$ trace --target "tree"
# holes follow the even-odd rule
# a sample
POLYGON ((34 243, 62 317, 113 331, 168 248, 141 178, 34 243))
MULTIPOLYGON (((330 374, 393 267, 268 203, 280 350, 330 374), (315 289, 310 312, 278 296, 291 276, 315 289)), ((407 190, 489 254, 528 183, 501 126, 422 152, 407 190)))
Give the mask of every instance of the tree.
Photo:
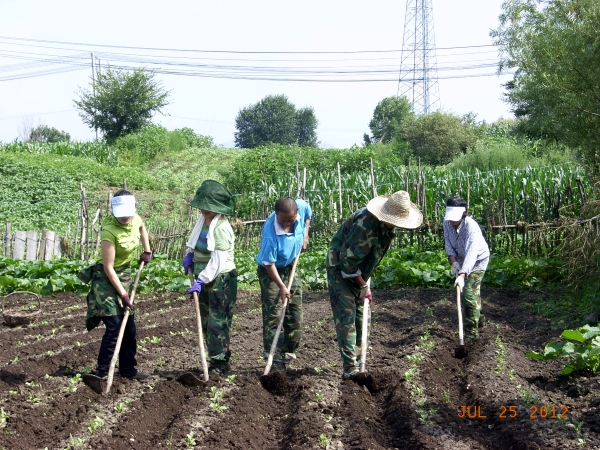
POLYGON ((297 110, 294 104, 290 103, 285 95, 269 95, 257 103, 246 108, 241 109, 236 118, 236 132, 234 133, 236 146, 242 148, 253 148, 264 144, 273 143, 288 145, 297 144, 304 146, 314 146, 318 145, 316 131, 318 123, 312 107, 297 110))
POLYGON ((59 142, 70 141, 70 134, 64 131, 59 131, 58 129, 44 125, 40 125, 32 129, 29 135, 29 141, 38 142, 43 142, 50 143, 59 142))
POLYGON ((372 120, 368 123, 372 134, 371 137, 364 133, 364 143, 368 145, 379 142, 384 143, 389 143, 398 140, 404 140, 406 128, 411 124, 414 119, 414 114, 412 110, 412 105, 406 97, 397 97, 394 96, 386 98, 379 102, 374 111, 372 120))
POLYGON ((411 146, 416 157, 420 157, 423 163, 434 165, 443 165, 448 163, 457 156, 463 153, 477 141, 476 126, 472 123, 473 115, 462 117, 440 111, 424 115, 419 116, 411 127, 407 129, 407 139, 411 146))
POLYGON ((113 142, 119 137, 139 130, 151 123, 151 119, 155 113, 162 112, 162 108, 168 104, 167 98, 170 92, 164 90, 160 82, 155 80, 155 73, 141 68, 131 72, 108 68, 97 73, 97 79, 91 83, 93 90, 78 88, 79 99, 74 102, 83 121, 92 129, 100 129, 108 142, 113 142))
POLYGON ((318 143, 316 129, 318 125, 318 121, 314 113, 314 109, 311 107, 307 107, 297 110, 296 119, 295 133, 297 137, 299 146, 308 147, 318 147, 319 141, 318 143))
POLYGON ((589 163, 597 168, 600 160, 597 150, 600 146, 600 50, 598 44, 598 24, 600 20, 600 10, 597 0, 550 0, 542 2, 542 8, 537 0, 508 0, 503 3, 499 27, 490 33, 501 50, 500 72, 516 69, 512 80, 506 84, 505 100, 510 104, 516 117, 524 118, 519 127, 533 137, 543 137, 561 141, 571 146, 582 150, 589 163))

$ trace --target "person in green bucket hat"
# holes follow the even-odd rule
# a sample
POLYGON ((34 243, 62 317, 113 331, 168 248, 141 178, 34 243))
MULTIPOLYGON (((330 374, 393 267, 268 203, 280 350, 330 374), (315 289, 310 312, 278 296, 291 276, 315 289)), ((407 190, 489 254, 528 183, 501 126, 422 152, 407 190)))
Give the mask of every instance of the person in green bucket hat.
POLYGON ((213 180, 205 180, 197 190, 190 206, 200 209, 201 214, 187 242, 187 253, 183 259, 183 268, 186 274, 192 269, 196 280, 187 293, 198 292, 203 330, 208 350, 209 370, 219 373, 224 373, 230 370, 230 331, 237 295, 238 276, 234 261, 234 248, 235 236, 227 216, 233 216, 235 208, 235 200, 232 194, 221 184, 213 180))

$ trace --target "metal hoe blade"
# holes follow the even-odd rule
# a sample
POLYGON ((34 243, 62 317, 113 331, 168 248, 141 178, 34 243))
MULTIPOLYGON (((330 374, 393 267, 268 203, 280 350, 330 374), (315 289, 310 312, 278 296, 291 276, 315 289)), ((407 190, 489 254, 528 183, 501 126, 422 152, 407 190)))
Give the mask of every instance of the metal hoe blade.
POLYGON ((82 380, 84 384, 85 384, 98 394, 103 395, 105 391, 106 381, 101 378, 94 375, 88 374, 82 374, 82 380))

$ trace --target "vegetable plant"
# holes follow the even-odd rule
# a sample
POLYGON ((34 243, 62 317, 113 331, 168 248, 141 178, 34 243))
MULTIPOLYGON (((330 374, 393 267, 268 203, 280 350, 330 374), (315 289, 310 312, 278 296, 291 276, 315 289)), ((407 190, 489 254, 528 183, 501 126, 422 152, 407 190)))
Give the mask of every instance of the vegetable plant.
POLYGON ((587 325, 573 330, 564 330, 561 335, 562 342, 549 342, 541 352, 532 351, 525 355, 530 358, 544 360, 559 360, 565 363, 562 373, 568 375, 575 373, 590 373, 594 375, 600 374, 600 327, 594 326, 587 325))

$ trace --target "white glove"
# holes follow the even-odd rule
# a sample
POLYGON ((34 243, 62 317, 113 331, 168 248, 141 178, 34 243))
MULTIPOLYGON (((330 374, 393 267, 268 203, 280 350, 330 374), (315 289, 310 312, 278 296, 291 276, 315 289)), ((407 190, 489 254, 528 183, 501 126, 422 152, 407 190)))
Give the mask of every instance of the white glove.
POLYGON ((459 273, 461 268, 460 264, 456 261, 452 263, 451 270, 452 274, 456 277, 459 273))
POLYGON ((459 286, 462 293, 464 287, 465 281, 463 277, 458 275, 455 281, 455 286, 459 286))

